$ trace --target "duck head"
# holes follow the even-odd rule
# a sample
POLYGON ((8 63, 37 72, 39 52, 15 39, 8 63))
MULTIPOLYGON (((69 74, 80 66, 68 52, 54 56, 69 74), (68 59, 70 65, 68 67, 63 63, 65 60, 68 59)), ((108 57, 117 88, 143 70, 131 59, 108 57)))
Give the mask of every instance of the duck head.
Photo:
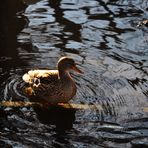
POLYGON ((73 59, 68 57, 63 57, 59 59, 58 64, 58 68, 59 72, 68 72, 72 70, 77 72, 78 73, 84 74, 83 73, 76 65, 77 65, 73 59))

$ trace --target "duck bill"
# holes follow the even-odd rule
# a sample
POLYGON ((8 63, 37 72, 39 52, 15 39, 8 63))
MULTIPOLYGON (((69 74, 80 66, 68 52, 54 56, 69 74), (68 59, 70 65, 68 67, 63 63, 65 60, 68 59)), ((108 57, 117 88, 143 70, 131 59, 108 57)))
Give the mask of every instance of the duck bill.
POLYGON ((75 71, 82 74, 85 73, 81 71, 78 67, 74 66, 73 69, 75 71))

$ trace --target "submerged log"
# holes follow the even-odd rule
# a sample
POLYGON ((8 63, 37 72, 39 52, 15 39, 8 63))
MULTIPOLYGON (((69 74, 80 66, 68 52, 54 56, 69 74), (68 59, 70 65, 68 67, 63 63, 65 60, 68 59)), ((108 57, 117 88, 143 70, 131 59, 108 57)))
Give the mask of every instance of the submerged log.
MULTIPOLYGON (((25 101, 26 102, 20 101, 2 101, 1 103, 0 101, 0 106, 7 107, 26 107, 31 106, 29 107, 33 106, 48 107, 52 106, 51 105, 53 106, 52 104, 40 102, 31 102, 27 101, 29 102, 25 101)), ((66 103, 58 103, 57 105, 53 105, 56 106, 66 108, 82 109, 92 109, 99 110, 103 110, 101 105, 99 104, 82 104, 66 103)))

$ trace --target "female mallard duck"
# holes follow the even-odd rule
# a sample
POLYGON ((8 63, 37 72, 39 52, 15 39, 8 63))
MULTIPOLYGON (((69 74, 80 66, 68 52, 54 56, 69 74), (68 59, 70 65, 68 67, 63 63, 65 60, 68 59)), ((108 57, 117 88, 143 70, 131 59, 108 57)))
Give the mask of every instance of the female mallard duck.
POLYGON ((25 82, 29 84, 29 91, 25 91, 27 95, 35 96, 37 100, 38 99, 42 99, 47 101, 52 104, 62 103, 66 103, 67 102, 75 96, 76 92, 76 85, 69 73, 70 70, 73 70, 79 73, 82 73, 82 71, 76 67, 76 64, 74 60, 70 58, 66 57, 61 57, 63 58, 60 58, 57 65, 58 65, 58 70, 31 70, 27 72, 29 73, 24 74, 23 77, 22 77, 25 82))

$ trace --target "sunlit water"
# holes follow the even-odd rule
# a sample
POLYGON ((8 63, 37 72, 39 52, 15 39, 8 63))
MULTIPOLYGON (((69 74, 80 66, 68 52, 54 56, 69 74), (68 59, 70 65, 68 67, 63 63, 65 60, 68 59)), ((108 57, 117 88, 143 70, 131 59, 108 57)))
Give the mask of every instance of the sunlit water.
MULTIPOLYGON (((148 57, 148 28, 144 26, 137 27, 138 22, 148 18, 148 4, 147 0, 126 1, 126 0, 115 1, 75 0, 70 1, 68 0, 43 0, 39 1, 35 1, 23 8, 24 12, 17 13, 18 24, 13 22, 12 27, 17 25, 16 34, 9 32, 10 39, 16 37, 15 43, 11 45, 9 40, 5 43, 1 43, 3 51, 0 58, 1 96, 1 101, 18 101, 27 102, 32 101, 24 95, 22 91, 24 84, 21 77, 28 69, 47 68, 52 69, 56 68, 56 63, 60 56, 68 56, 72 57, 79 63, 79 67, 84 71, 84 75, 80 75, 72 74, 77 84, 78 90, 76 97, 70 103, 76 105, 66 108, 61 106, 45 108, 38 106, 23 106, 24 104, 17 107, 9 106, 1 107, 1 121, 0 141, 2 146, 23 147, 97 147, 132 147, 141 145, 147 147, 148 135, 148 57)), ((7 27, 11 28, 8 22, 7 27)))

